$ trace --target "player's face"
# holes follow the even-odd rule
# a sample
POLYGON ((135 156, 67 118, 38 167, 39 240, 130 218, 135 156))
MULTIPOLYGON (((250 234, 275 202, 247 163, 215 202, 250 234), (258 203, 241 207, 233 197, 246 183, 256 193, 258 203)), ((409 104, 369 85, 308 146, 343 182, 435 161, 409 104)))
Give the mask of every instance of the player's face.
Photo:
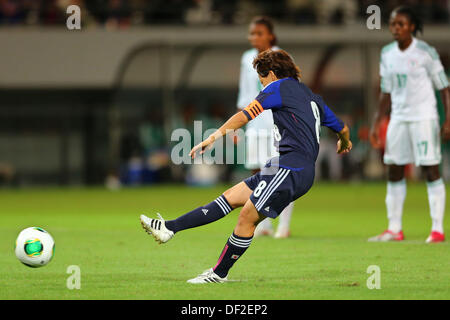
POLYGON ((391 16, 389 24, 389 28, 391 33, 396 41, 400 41, 401 42, 407 40, 412 37, 411 36, 411 35, 414 30, 415 26, 412 24, 407 16, 403 14, 398 14, 394 12, 391 16))
POLYGON ((270 49, 272 40, 273 41, 274 36, 270 33, 266 26, 262 24, 254 24, 252 23, 249 28, 249 30, 248 39, 251 45, 259 51, 264 51, 268 49, 270 49))

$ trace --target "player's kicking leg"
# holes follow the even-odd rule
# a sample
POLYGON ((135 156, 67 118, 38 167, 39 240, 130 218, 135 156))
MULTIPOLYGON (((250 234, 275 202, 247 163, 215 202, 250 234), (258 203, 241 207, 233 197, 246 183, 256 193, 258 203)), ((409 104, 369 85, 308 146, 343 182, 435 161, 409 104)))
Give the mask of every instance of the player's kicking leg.
POLYGON ((157 242, 161 244, 169 241, 174 235, 176 233, 183 230, 200 226, 216 221, 224 217, 235 208, 243 206, 250 197, 251 191, 244 182, 241 182, 226 191, 216 199, 210 203, 195 209, 174 220, 165 221, 159 213, 158 215, 159 219, 153 219, 143 215, 140 216, 141 225, 148 234, 152 235, 157 242))
POLYGON ((403 206, 406 196, 406 183, 404 177, 404 166, 390 165, 388 171, 389 180, 387 184, 386 205, 388 218, 389 222, 388 229, 379 235, 368 239, 371 242, 377 242, 400 241, 405 239, 402 231, 402 220, 403 206))

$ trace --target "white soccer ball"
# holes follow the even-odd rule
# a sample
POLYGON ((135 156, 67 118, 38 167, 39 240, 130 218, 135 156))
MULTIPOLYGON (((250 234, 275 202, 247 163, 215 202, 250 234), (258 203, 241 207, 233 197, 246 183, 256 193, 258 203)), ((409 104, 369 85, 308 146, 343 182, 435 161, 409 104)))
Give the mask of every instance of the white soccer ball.
POLYGON ((36 268, 44 266, 50 262, 54 254, 55 244, 51 235, 43 229, 38 227, 30 227, 21 231, 17 238, 15 250, 16 257, 26 266, 36 268))

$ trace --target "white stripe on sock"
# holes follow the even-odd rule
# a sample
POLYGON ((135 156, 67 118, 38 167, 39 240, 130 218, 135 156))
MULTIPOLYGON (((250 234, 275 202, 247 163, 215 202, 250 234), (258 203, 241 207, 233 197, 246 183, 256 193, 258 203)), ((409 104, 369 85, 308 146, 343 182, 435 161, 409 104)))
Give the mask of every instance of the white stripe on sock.
POLYGON ((235 241, 231 236, 229 239, 230 243, 238 247, 243 248, 248 248, 250 246, 251 242, 247 244, 243 244, 235 241))
POLYGON ((222 203, 217 199, 213 201, 216 202, 221 209, 225 215, 228 213, 222 203))
POLYGON ((216 199, 218 200, 218 201, 222 203, 228 214, 231 210, 231 209, 224 199, 223 200, 222 196, 216 199))
POLYGON ((245 240, 243 239, 239 239, 235 237, 232 235, 229 237, 236 242, 240 243, 244 245, 245 244, 250 244, 252 242, 252 238, 250 239, 245 240))
POLYGON ((220 196, 221 200, 223 201, 227 208, 228 208, 229 212, 233 210, 232 209, 230 205, 228 203, 224 196, 222 196, 224 195, 220 196))
POLYGON ((230 240, 230 244, 231 244, 237 247, 243 248, 247 248, 250 246, 244 246, 237 244, 230 240))

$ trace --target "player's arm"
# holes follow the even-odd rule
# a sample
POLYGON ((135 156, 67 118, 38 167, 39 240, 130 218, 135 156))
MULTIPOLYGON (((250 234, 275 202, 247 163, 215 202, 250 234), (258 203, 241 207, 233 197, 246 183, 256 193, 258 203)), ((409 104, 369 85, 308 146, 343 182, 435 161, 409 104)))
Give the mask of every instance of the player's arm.
POLYGON ((380 87, 381 91, 379 99, 378 108, 375 114, 374 121, 372 125, 369 137, 371 144, 374 148, 382 148, 382 143, 379 134, 380 130, 379 130, 382 119, 387 115, 391 106, 391 92, 393 88, 392 77, 387 67, 388 64, 386 60, 388 59, 382 50, 380 61, 380 87))
POLYGON ((448 79, 445 73, 444 68, 440 60, 438 52, 433 47, 429 47, 429 54, 427 63, 425 64, 428 74, 432 81, 434 88, 440 92, 441 97, 444 108, 445 116, 445 121, 442 127, 441 133, 444 140, 450 140, 450 89, 448 79))
POLYGON ((343 154, 348 153, 352 148, 352 143, 350 140, 350 131, 347 125, 334 114, 328 106, 323 103, 320 98, 319 102, 323 107, 323 114, 321 124, 322 125, 327 127, 336 133, 338 138, 337 147, 337 154, 343 154))
POLYGON ((279 93, 279 87, 268 85, 250 104, 241 111, 232 116, 224 125, 211 135, 204 141, 197 145, 191 150, 190 155, 193 159, 195 156, 197 151, 200 150, 200 154, 203 154, 208 146, 212 146, 213 143, 227 133, 240 128, 259 115, 265 110, 268 109, 281 108, 282 106, 281 97, 279 93))
POLYGON ((209 146, 211 147, 213 143, 224 135, 230 132, 240 128, 259 115, 266 109, 278 107, 281 107, 281 98, 271 92, 269 93, 270 97, 266 99, 268 93, 263 91, 262 91, 255 100, 254 100, 246 107, 241 111, 238 112, 227 121, 224 125, 202 142, 194 147, 190 152, 190 156, 194 158, 197 151, 200 150, 200 154, 204 153, 206 148, 209 146))
POLYGON ((445 121, 442 127, 442 136, 444 140, 450 140, 450 87, 447 86, 447 87, 441 90, 440 89, 440 93, 444 108, 445 112, 445 121))
POLYGON ((374 121, 371 130, 370 135, 370 139, 371 145, 375 148, 381 148, 382 144, 379 134, 380 130, 379 130, 381 122, 383 118, 388 112, 390 108, 391 104, 391 97, 390 93, 383 93, 383 91, 380 95, 378 109, 375 115, 374 121))
POLYGON ((200 154, 203 154, 208 146, 211 147, 215 141, 219 139, 226 134, 242 127, 247 123, 248 123, 248 119, 244 112, 240 111, 227 120, 221 127, 212 134, 205 140, 196 146, 191 150, 189 154, 191 158, 195 158, 197 151, 200 150, 200 154))

